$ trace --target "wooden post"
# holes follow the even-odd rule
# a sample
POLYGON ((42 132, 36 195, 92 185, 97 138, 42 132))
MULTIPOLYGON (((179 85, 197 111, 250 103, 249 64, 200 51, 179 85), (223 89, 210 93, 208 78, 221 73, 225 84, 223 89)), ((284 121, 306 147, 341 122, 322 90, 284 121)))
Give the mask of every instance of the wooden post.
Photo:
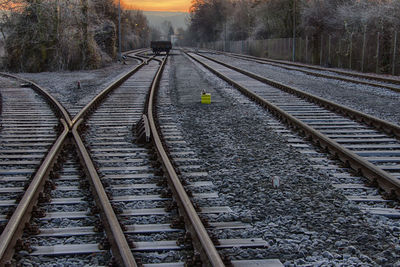
POLYGON ((57 0, 56 3, 56 20, 57 24, 56 26, 57 36, 57 40, 60 40, 59 31, 61 17, 60 8, 59 0, 57 0))
POLYGON ((341 39, 339 36, 339 49, 338 62, 338 66, 340 69, 342 65, 341 60, 341 39))
POLYGON ((315 45, 316 42, 315 39, 314 35, 311 39, 312 43, 311 59, 311 64, 315 64, 315 59, 313 59, 317 57, 315 56, 313 55, 315 54, 319 51, 315 51, 316 48, 315 45))
POLYGON ((305 63, 306 63, 310 62, 308 60, 308 36, 306 36, 305 52, 305 63))
POLYGON ((292 61, 295 62, 296 52, 295 47, 296 49, 296 0, 293 0, 293 30, 292 51, 292 61))
POLYGON ((322 67, 322 63, 323 51, 323 34, 321 34, 320 50, 320 64, 322 67))
POLYGON ((349 69, 352 69, 352 39, 353 33, 351 33, 350 40, 350 46, 349 61, 349 69))
POLYGON ((226 47, 227 37, 227 29, 226 24, 227 24, 225 21, 224 26, 224 40, 223 51, 225 52, 227 51, 226 47))
POLYGON ((376 58, 376 73, 379 73, 379 60, 380 52, 379 54, 380 46, 380 32, 378 32, 377 37, 377 43, 376 58))
MULTIPOLYGON (((118 60, 122 61, 122 44, 121 21, 121 7, 120 0, 119 0, 118 5, 118 60)), ((86 2, 88 1, 86 0, 85 0, 86 2)))
POLYGON ((361 68, 361 72, 364 72, 364 65, 365 55, 366 39, 366 32, 367 28, 366 24, 364 28, 363 39, 362 54, 361 68))
POLYGON ((88 26, 89 22, 88 15, 88 0, 81 0, 81 4, 82 22, 82 32, 83 38, 81 54, 82 56, 82 63, 84 67, 87 67, 88 62, 87 61, 88 56, 89 52, 88 32, 88 26))
POLYGON ((303 42, 301 36, 298 41, 299 45, 298 43, 298 56, 297 54, 298 59, 300 62, 304 60, 302 60, 303 56, 303 52, 302 54, 303 48, 303 42))
POLYGON ((396 58, 397 46, 397 36, 398 32, 396 31, 395 30, 394 39, 393 54, 392 72, 392 75, 395 75, 396 58))
POLYGON ((331 35, 329 35, 328 42, 328 65, 330 68, 331 64, 331 35))

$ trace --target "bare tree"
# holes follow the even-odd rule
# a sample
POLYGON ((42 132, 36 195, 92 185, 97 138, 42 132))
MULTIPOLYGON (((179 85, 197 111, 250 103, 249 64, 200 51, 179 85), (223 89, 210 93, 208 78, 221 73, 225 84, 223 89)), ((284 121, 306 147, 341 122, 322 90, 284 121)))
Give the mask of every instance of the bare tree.
POLYGON ((193 35, 197 40, 212 41, 217 40, 223 30, 224 23, 226 23, 228 16, 228 12, 231 2, 227 0, 192 0, 192 6, 190 10, 190 24, 189 28, 193 35))
MULTIPOLYGON (((111 61, 116 56, 116 33, 117 9, 113 0, 71 0, 67 1, 55 0, 0 0, 0 8, 4 8, 0 22, 0 29, 5 40, 6 64, 11 70, 38 71, 60 69, 98 68, 105 62, 111 61)), ((144 45, 148 40, 150 32, 146 17, 139 11, 129 12, 124 10, 122 23, 125 30, 124 41, 132 43, 131 48, 139 44, 144 45)))

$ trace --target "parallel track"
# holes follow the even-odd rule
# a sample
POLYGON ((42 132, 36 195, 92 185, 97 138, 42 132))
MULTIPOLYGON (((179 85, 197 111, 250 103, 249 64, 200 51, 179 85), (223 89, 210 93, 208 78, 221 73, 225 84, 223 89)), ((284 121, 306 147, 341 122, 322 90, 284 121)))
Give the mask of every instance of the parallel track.
MULTIPOLYGON (((61 120, 64 126, 64 131, 58 138, 56 142, 50 150, 39 169, 36 173, 31 183, 27 185, 27 189, 5 228, 0 238, 0 252, 2 265, 10 261, 14 252, 15 244, 18 242, 19 246, 25 242, 18 241, 22 234, 23 230, 31 216, 31 210, 39 210, 37 204, 39 196, 43 199, 47 189, 51 183, 46 182, 60 153, 61 149, 66 145, 68 133, 74 125, 77 126, 77 119, 73 122, 63 107, 42 88, 32 83, 28 82, 31 87, 45 96, 50 103, 56 108, 56 113, 64 116, 61 120)), ((134 266, 134 261, 130 251, 128 256, 125 256, 120 247, 125 245, 118 244, 120 239, 115 234, 108 237, 112 241, 114 255, 122 265, 130 266, 134 266)), ((146 64, 146 61, 136 68, 122 76, 118 81, 112 84, 102 92, 100 96, 95 99, 97 101, 116 87, 140 68, 146 64)), ((120 227, 117 221, 109 223, 111 230, 110 231, 116 233, 114 229, 120 227)), ((98 194, 101 188, 96 188, 96 184, 92 183, 94 192, 98 194)), ((75 139, 76 143, 79 143, 79 139, 75 139)), ((86 169, 91 170, 89 165, 86 169)), ((3 75, 10 77, 7 73, 3 75)), ((11 77, 21 80, 17 77, 11 77)), ((85 111, 90 108, 84 108, 85 111)))
MULTIPOLYGON (((32 89, 25 88, 18 88, 10 89, 8 93, 13 93, 6 99, 7 92, 2 90, 4 103, 2 118, 3 128, 1 129, 2 141, 6 147, 1 151, 3 162, 7 162, 7 166, 2 166, 3 183, 6 183, 8 187, 3 188, 3 193, 11 197, 4 206, 12 208, 7 218, 3 216, 3 221, 9 218, 9 222, 4 228, 2 234, 0 254, 9 260, 12 255, 14 245, 21 234, 25 222, 29 221, 29 214, 36 202, 40 192, 44 185, 44 176, 48 175, 52 167, 66 137, 68 130, 66 120, 61 120, 61 128, 58 126, 59 122, 53 112, 50 113, 50 108, 42 109, 47 106, 43 100, 38 100, 37 96, 33 94, 32 89), (59 136, 56 130, 56 125, 62 132, 59 136), (41 166, 37 167, 39 161, 43 161, 41 166), (17 197, 14 192, 19 192, 21 195, 17 197), (18 99, 18 103, 14 104, 15 99, 18 99), (9 122, 5 123, 7 117, 9 122), (27 192, 22 195, 23 191, 27 192)), ((49 95, 37 85, 32 84, 33 89, 43 95, 50 105, 54 107, 55 113, 65 117, 68 113, 49 95)), ((8 78, 16 78, 9 75, 2 75, 8 78)))
POLYGON ((190 53, 191 57, 213 72, 268 109, 282 120, 312 141, 359 173, 364 175, 373 183, 377 184, 386 191, 386 198, 400 197, 400 174, 399 157, 400 145, 399 140, 400 127, 395 125, 317 97, 299 90, 231 66, 211 58, 190 53))
POLYGON ((222 53, 220 54, 235 58, 249 61, 254 62, 261 64, 265 64, 294 71, 299 71, 304 73, 310 75, 323 78, 340 80, 342 81, 372 86, 380 88, 388 89, 396 92, 400 92, 400 80, 388 77, 384 77, 375 75, 370 75, 362 73, 352 72, 341 70, 310 65, 279 60, 275 60, 250 56, 240 54, 228 53, 222 53))
MULTIPOLYGON (((173 143, 172 154, 165 151, 163 141, 158 132, 160 130, 170 129, 170 124, 157 123, 155 118, 154 101, 162 71, 158 70, 157 78, 153 83, 148 71, 138 75, 127 81, 100 106, 89 118, 87 123, 88 129, 85 135, 85 141, 90 150, 102 180, 106 182, 106 190, 112 197, 112 204, 118 212, 117 216, 123 223, 124 232, 131 244, 135 258, 144 264, 151 264, 155 257, 160 258, 158 262, 174 266, 193 265, 200 260, 206 266, 223 266, 224 264, 216 248, 245 247, 264 247, 267 243, 260 239, 221 239, 217 241, 211 239, 196 210, 191 203, 196 199, 206 200, 215 197, 215 193, 206 193, 194 194, 189 197, 181 183, 181 179, 172 163, 170 158, 182 157, 187 151, 178 147, 177 143, 173 143), (154 151, 147 147, 136 144, 136 138, 132 132, 132 126, 142 117, 142 110, 146 106, 144 114, 149 118, 148 124, 151 131, 151 137, 154 151), (152 88, 149 97, 149 103, 144 105, 147 92, 150 83, 152 88), (183 220, 179 219, 178 210, 183 220)), ((249 227, 238 222, 215 222, 207 227, 217 229, 241 229, 249 227)), ((233 266, 246 266, 263 263, 280 265, 278 260, 267 260, 265 261, 232 261, 233 266)), ((226 207, 213 207, 205 206, 201 208, 201 214, 218 214, 226 212, 226 207)), ((202 183, 191 183, 188 187, 194 189, 206 186, 202 183)), ((192 177, 204 175, 190 170, 188 174, 192 177)), ((144 68, 153 70, 156 66, 151 62, 144 68)))
MULTIPOLYGON (((121 266, 136 266, 143 262, 152 263, 155 253, 160 253, 160 259, 167 258, 158 262, 178 266, 198 264, 199 260, 206 266, 225 266, 215 246, 215 241, 220 248, 238 247, 262 247, 266 245, 265 241, 256 239, 246 240, 212 240, 202 222, 176 171, 158 132, 160 128, 153 117, 156 113, 153 108, 156 91, 166 61, 166 57, 158 67, 155 61, 147 60, 100 93, 71 120, 65 110, 43 89, 36 85, 30 85, 43 94, 57 107, 57 114, 61 114, 64 130, 50 150, 22 198, 0 237, 0 265, 10 264, 15 250, 25 250, 30 253, 18 253, 14 259, 22 263, 26 260, 40 263, 43 257, 53 257, 82 254, 81 260, 88 264, 93 264, 85 255, 92 254, 101 255, 100 265, 110 259, 107 242, 102 241, 102 236, 107 236, 114 262, 121 266), (148 147, 132 143, 135 139, 132 129, 136 121, 140 119, 149 86, 151 90, 145 112, 149 120, 149 127, 154 148, 152 156, 148 147), (176 204, 185 224, 183 229, 173 229, 168 224, 175 224, 170 220, 177 217, 177 212, 172 204, 171 211, 164 211, 164 205, 159 208, 156 204, 165 201, 176 204), (154 223, 150 225, 139 221, 148 216, 159 216, 165 223, 161 224, 157 218, 152 218, 154 223), (74 228, 57 226, 57 221, 66 221, 70 222, 76 220, 74 228), (167 176, 169 189, 163 189, 162 174, 167 176), (92 195, 81 191, 80 187, 90 185, 92 195), (97 218, 96 211, 101 216, 101 225, 93 225, 97 218), (60 206, 66 206, 68 211, 60 210, 60 206), (85 208, 91 210, 93 214, 86 214, 85 208), (75 161, 76 157, 75 150, 79 156, 79 163, 75 161), (145 202, 150 203, 150 209, 146 206, 145 202), (74 241, 70 240, 71 235, 75 236, 74 241), (153 183, 161 180, 159 185, 153 183), (158 194, 165 190, 165 194, 158 194)), ((274 266, 282 266, 278 260, 256 261, 232 261, 233 266, 247 266, 263 264, 274 266)), ((213 228, 240 229, 244 226, 233 223, 221 224, 215 222, 213 228)), ((204 207, 201 212, 220 213, 221 208, 204 207)), ((66 259, 65 264, 74 264, 66 259)), ((192 185, 203 187, 203 183, 192 185)))

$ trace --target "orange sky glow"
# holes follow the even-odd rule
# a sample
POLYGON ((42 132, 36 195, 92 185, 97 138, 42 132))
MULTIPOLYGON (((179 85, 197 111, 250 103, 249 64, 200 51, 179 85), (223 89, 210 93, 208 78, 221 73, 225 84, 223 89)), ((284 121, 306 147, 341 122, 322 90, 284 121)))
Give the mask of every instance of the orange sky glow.
POLYGON ((136 0, 121 0, 121 4, 127 8, 132 9, 132 8, 139 9, 145 11, 159 11, 182 12, 188 12, 191 4, 191 0, 136 0))

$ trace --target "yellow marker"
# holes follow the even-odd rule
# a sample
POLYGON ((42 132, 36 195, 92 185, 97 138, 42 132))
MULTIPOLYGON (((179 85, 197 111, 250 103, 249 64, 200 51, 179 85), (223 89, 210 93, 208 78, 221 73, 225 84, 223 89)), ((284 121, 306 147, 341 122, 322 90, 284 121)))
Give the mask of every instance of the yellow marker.
POLYGON ((202 93, 201 98, 201 103, 204 104, 211 104, 211 94, 207 93, 202 93))

